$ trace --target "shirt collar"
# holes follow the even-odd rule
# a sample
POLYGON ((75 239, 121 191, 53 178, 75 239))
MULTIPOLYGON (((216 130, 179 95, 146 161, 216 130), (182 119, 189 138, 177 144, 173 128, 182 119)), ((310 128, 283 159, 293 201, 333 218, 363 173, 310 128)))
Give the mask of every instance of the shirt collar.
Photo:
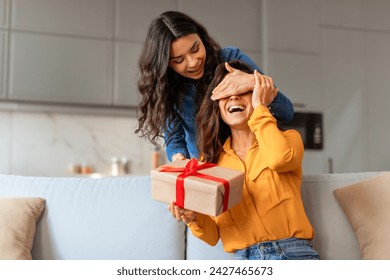
MULTIPOLYGON (((250 159, 249 166, 246 167, 250 169, 245 172, 247 172, 247 176, 250 180, 254 180, 258 177, 261 172, 262 171, 268 167, 262 155, 262 151, 259 147, 257 140, 252 146, 248 153, 251 153, 254 158, 250 159)), ((231 147, 231 136, 229 136, 227 140, 225 142, 223 146, 223 150, 229 155, 238 159, 238 157, 234 152, 234 151, 231 147)))

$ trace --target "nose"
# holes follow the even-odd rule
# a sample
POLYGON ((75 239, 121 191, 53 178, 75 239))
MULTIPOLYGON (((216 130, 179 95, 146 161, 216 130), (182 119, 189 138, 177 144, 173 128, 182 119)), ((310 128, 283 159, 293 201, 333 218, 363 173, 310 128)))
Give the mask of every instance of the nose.
POLYGON ((190 67, 192 67, 196 66, 197 62, 197 60, 195 56, 193 55, 189 55, 187 59, 188 63, 189 68, 190 67))

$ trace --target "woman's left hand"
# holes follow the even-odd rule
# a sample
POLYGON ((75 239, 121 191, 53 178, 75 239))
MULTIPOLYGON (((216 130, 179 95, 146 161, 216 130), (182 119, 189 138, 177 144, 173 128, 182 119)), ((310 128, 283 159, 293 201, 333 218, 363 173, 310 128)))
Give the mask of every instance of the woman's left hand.
POLYGON ((211 99, 215 101, 221 99, 226 98, 233 95, 243 94, 248 92, 252 90, 254 86, 254 79, 253 75, 243 72, 232 67, 226 62, 225 66, 229 73, 225 76, 223 80, 216 86, 213 92, 211 99))
POLYGON ((172 216, 179 222, 181 221, 185 223, 186 224, 188 224, 194 220, 198 215, 198 213, 193 211, 182 208, 176 205, 175 202, 173 202, 169 205, 168 209, 172 216))
POLYGON ((270 103, 270 99, 272 103, 272 101, 276 96, 278 90, 274 85, 272 78, 269 77, 261 74, 257 71, 255 69, 254 74, 255 80, 255 84, 252 96, 252 106, 254 109, 261 105, 268 106, 270 103))

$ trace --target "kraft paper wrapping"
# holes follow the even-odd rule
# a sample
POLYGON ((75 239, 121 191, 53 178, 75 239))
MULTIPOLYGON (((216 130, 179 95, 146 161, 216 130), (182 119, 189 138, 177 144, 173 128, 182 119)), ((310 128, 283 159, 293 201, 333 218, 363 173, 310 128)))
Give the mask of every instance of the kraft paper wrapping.
MULTIPOLYGON (((222 213, 224 204, 225 188, 222 183, 211 180, 196 177, 196 175, 192 175, 184 179, 184 208, 208 215, 212 216, 216 216, 222 213)), ((180 168, 185 167, 190 160, 180 160, 160 167, 155 169, 151 170, 152 186, 152 199, 159 201, 169 203, 176 201, 176 188, 177 178, 182 172, 160 172, 163 168, 167 166, 180 168)), ((244 174, 240 171, 218 166, 211 167, 199 170, 196 172, 224 179, 229 182, 229 195, 227 209, 236 205, 241 201, 244 178, 244 174)))

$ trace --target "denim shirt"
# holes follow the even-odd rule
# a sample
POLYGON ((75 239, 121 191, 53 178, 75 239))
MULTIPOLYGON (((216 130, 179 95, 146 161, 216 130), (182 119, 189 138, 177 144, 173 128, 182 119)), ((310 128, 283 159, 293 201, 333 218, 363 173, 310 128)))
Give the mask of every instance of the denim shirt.
MULTIPOLYGON (((178 112, 179 118, 180 118, 178 127, 172 132, 172 126, 169 126, 169 133, 164 133, 164 137, 166 145, 166 150, 167 158, 171 161, 173 155, 179 153, 183 154, 187 158, 198 158, 199 154, 196 145, 196 122, 195 101, 196 89, 194 84, 185 84, 186 94, 183 99, 183 110, 178 112), (169 140, 167 134, 170 135, 169 140)), ((279 121, 287 122, 292 120, 294 112, 293 105, 289 99, 279 91, 270 106, 270 110, 273 115, 279 121)), ((231 46, 221 49, 221 55, 222 61, 227 62, 234 60, 239 60, 246 63, 256 70, 260 73, 263 74, 262 70, 247 55, 237 48, 231 46)))

